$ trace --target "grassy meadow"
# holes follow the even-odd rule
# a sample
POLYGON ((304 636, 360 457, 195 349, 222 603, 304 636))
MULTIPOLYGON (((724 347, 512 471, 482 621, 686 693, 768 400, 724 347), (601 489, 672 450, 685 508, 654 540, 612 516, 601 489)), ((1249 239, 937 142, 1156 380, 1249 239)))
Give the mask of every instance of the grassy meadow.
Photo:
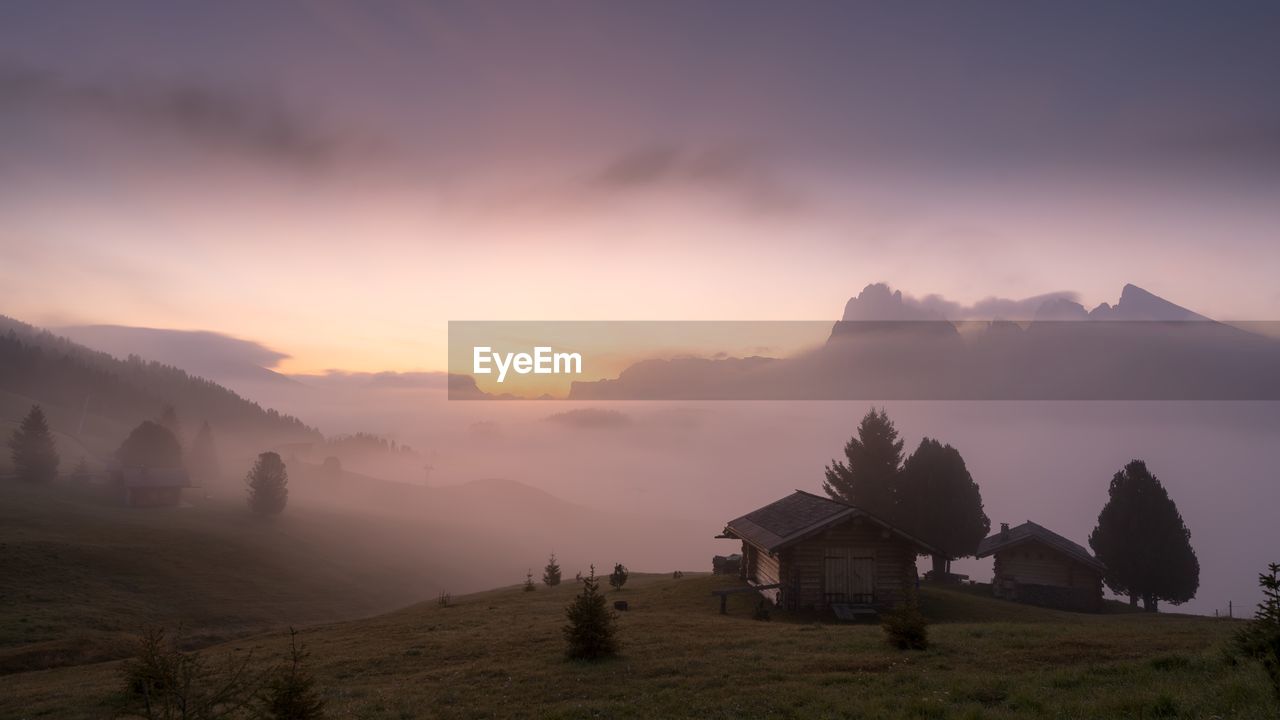
POLYGON ((411 558, 372 552, 360 542, 373 534, 358 518, 314 511, 264 524, 248 514, 240 497, 174 510, 136 510, 92 498, 90 493, 61 485, 33 487, 7 480, 0 482, 0 675, 25 670, 118 658, 131 651, 135 635, 149 626, 183 627, 187 646, 199 647, 277 627, 367 616, 402 606, 422 596, 422 590, 400 581, 411 558))
MULTIPOLYGON (((517 586, 455 598, 448 608, 431 601, 373 618, 306 628, 301 635, 312 655, 310 666, 324 690, 331 716, 358 718, 610 717, 1113 718, 1275 718, 1280 709, 1259 666, 1232 662, 1224 650, 1239 622, 1191 616, 1120 613, 1089 616, 1028 607, 980 596, 974 591, 925 587, 922 608, 937 621, 930 627, 931 647, 924 651, 898 651, 886 645, 878 624, 846 625, 774 611, 771 622, 753 620, 750 595, 731 595, 729 615, 720 615, 711 590, 735 583, 722 577, 690 574, 683 578, 634 574, 625 588, 607 596, 628 601, 631 610, 619 614, 622 656, 596 664, 563 659, 563 610, 578 589, 572 579, 557 587, 525 592, 517 586)), ((20 718, 98 718, 110 715, 119 685, 119 663, 112 662, 0 676, 0 716, 20 718)), ((283 632, 273 632, 206 649, 214 656, 252 652, 255 663, 274 663, 287 643, 283 632)))

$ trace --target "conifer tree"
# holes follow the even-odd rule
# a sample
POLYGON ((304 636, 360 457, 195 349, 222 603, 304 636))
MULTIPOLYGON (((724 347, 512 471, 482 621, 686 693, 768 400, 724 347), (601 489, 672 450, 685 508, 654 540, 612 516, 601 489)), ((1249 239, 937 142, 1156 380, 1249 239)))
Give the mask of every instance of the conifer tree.
POLYGON ((288 480, 287 470, 279 455, 274 452, 265 452, 260 454, 254 466, 245 478, 249 489, 249 506, 255 514, 266 516, 277 515, 283 511, 287 502, 288 492, 287 484, 288 480))
POLYGON ((588 576, 583 579, 582 590, 566 610, 568 621, 563 630, 567 643, 567 653, 570 658, 592 660, 615 655, 618 649, 616 634, 616 614, 609 609, 604 595, 600 593, 593 565, 588 576))
POLYGON ((221 469, 211 427, 208 422, 204 421, 194 439, 187 457, 187 468, 193 481, 200 486, 207 486, 217 482, 221 474, 221 469))
POLYGON ((288 664, 276 669, 267 679, 262 699, 263 714, 272 720, 313 720, 324 716, 325 702, 318 692, 315 679, 303 666, 310 654, 297 639, 298 632, 290 626, 290 656, 288 664))
POLYGON ((1199 582, 1199 562, 1190 543, 1190 535, 1176 506, 1159 480, 1141 460, 1133 460, 1115 475, 1111 481, 1108 500, 1089 539, 1090 546, 1107 568, 1104 579, 1108 587, 1118 594, 1129 595, 1132 605, 1140 598, 1148 611, 1156 612, 1160 599, 1179 604, 1195 597, 1199 582))
POLYGON ((1280 701, 1280 564, 1270 563, 1266 574, 1259 574, 1259 585, 1263 592, 1264 598, 1257 608, 1254 619, 1236 635, 1236 645, 1246 656, 1260 661, 1271 682, 1276 698, 1280 701))
POLYGON ((164 406, 161 414, 157 420, 157 423, 169 430, 181 446, 183 442, 183 430, 181 422, 174 406, 170 404, 164 406))
POLYGON ((527 572, 526 580, 523 586, 524 592, 532 592, 536 590, 536 585, 534 584, 532 572, 531 567, 527 572))
POLYGON ((940 551, 932 557, 935 577, 949 571, 949 559, 973 554, 991 526, 985 513, 979 487, 972 478, 959 452, 951 446, 926 437, 906 461, 897 481, 897 503, 894 519, 913 534, 940 551))
POLYGON ((886 520, 891 520, 895 502, 895 484, 902 462, 903 442, 885 410, 872 408, 863 418, 858 428, 858 435, 845 444, 845 461, 834 460, 826 469, 826 479, 823 485, 824 491, 831 497, 854 505, 886 520))
POLYGON ((39 405, 33 405, 9 441, 12 462, 18 479, 33 483, 47 483, 56 478, 59 460, 54 439, 51 433, 45 416, 39 405))
POLYGON ((544 569, 543 582, 548 586, 556 586, 560 584, 561 580, 561 569, 553 552, 549 558, 548 562, 544 569))

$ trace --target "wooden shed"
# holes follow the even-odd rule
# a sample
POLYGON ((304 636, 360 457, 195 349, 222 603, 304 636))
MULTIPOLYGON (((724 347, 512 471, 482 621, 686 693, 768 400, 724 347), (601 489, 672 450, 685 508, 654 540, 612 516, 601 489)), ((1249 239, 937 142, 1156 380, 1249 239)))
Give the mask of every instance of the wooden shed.
POLYGON ((170 507, 178 505, 181 499, 183 489, 192 486, 188 473, 182 467, 168 467, 154 468, 135 466, 121 466, 114 462, 109 468, 109 473, 121 493, 121 499, 125 505, 132 507, 170 507))
POLYGON ((791 609, 823 609, 837 604, 887 609, 900 600, 905 589, 916 584, 916 556, 936 552, 933 548, 886 522, 846 503, 798 490, 791 495, 728 522, 721 536, 742 541, 741 577, 749 583, 762 588, 762 593, 775 604, 791 609))
POLYGON ((1075 611, 1096 612, 1102 608, 1102 580, 1106 566, 1082 546, 1034 522, 1028 521, 1014 528, 1002 523, 1001 530, 980 542, 977 558, 994 556, 993 592, 995 596, 1026 603, 1075 611))

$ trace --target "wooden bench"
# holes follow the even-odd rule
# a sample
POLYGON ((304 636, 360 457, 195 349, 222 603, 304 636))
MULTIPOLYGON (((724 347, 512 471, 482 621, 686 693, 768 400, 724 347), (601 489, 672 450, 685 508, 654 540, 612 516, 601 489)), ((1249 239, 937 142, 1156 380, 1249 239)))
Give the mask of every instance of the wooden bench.
POLYGON ((776 589, 781 587, 780 583, 765 585, 753 585, 753 586, 712 590, 711 595, 720 597, 720 614, 727 614, 727 597, 732 594, 755 592, 772 589, 776 589))

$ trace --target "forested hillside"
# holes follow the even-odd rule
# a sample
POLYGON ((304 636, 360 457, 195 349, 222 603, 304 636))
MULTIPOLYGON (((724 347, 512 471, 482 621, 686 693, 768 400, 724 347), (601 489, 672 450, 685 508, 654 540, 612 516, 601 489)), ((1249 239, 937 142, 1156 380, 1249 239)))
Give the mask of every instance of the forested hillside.
POLYGON ((225 434, 259 438, 274 443, 319 441, 320 433, 294 417, 261 406, 217 384, 174 367, 132 356, 123 361, 12 319, 0 317, 0 421, 16 421, 32 402, 44 405, 57 431, 87 437, 90 447, 95 436, 118 444, 120 428, 128 428, 144 419, 157 417, 166 406, 173 406, 181 417, 193 423, 207 420, 225 434))

